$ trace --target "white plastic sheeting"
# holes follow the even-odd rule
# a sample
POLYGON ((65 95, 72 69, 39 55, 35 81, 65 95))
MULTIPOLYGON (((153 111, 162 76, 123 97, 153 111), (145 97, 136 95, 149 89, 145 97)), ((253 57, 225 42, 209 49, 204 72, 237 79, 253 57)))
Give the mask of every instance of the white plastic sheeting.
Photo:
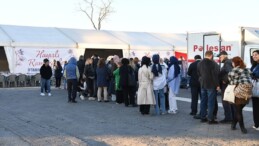
POLYGON ((76 48, 76 43, 71 40, 59 32, 56 28, 36 27, 20 26, 0 25, 0 26, 11 38, 14 42, 12 42, 12 46, 17 47, 28 47, 55 48, 76 48))
POLYGON ((6 33, 0 28, 0 46, 10 46, 12 41, 7 35, 8 34, 4 34, 6 33))
POLYGON ((151 33, 151 35, 152 35, 158 39, 166 42, 172 45, 173 45, 174 51, 180 52, 187 53, 187 42, 186 38, 187 38, 186 34, 180 34, 164 33, 151 33))
POLYGON ((57 28, 68 37, 78 43, 78 48, 82 48, 99 49, 128 49, 128 44, 127 44, 123 42, 111 35, 104 31, 89 30, 81 29, 73 29, 57 28))

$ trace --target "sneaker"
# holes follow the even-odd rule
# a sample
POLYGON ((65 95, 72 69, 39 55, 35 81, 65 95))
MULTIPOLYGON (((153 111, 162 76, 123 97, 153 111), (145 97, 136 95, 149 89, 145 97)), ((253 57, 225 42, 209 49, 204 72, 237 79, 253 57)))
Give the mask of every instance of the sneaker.
POLYGON ((190 114, 191 116, 195 116, 197 114, 192 112, 190 114))
POLYGON ((167 113, 166 112, 162 112, 161 115, 166 115, 167 113))
POLYGON ((82 94, 80 97, 81 100, 85 100, 85 98, 82 94))
POLYGON ((169 110, 168 113, 171 114, 177 114, 177 111, 173 111, 169 110))
POLYGON ((90 97, 89 96, 88 100, 92 101, 96 99, 94 97, 90 97))
POLYGON ((208 121, 206 117, 205 119, 201 119, 201 123, 204 123, 208 121))
POLYGON ((253 130, 254 129, 258 131, 259 131, 259 127, 257 127, 253 126, 253 130))
POLYGON ((39 94, 42 96, 45 96, 45 94, 43 93, 39 94))
POLYGON ((196 115, 192 118, 197 119, 201 119, 201 116, 200 115, 196 115))
POLYGON ((48 93, 48 96, 52 96, 52 94, 50 93, 48 93))

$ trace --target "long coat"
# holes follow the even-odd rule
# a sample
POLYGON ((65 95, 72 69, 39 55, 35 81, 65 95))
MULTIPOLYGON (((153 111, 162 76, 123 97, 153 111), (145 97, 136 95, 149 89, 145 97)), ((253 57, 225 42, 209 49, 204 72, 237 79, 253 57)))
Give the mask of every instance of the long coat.
POLYGON ((151 67, 148 67, 148 69, 145 65, 140 68, 138 73, 139 85, 138 93, 137 97, 137 101, 138 105, 154 105, 156 104, 155 97, 154 95, 152 82, 153 78, 153 73, 151 71, 151 67))
POLYGON ((105 66, 104 66, 100 68, 97 68, 96 72, 97 74, 97 87, 108 87, 109 83, 108 76, 109 78, 109 72, 107 67, 105 66))
POLYGON ((176 78, 174 74, 175 74, 174 71, 175 73, 174 69, 174 65, 172 65, 169 70, 168 75, 168 85, 170 89, 171 89, 174 94, 178 94, 179 92, 181 80, 181 72, 176 78))

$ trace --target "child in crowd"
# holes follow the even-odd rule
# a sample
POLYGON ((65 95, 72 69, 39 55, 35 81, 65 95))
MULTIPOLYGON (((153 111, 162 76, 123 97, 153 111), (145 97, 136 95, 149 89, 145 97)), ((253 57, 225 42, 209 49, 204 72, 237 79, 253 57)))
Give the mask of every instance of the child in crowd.
POLYGON ((82 78, 80 81, 80 85, 78 87, 79 97, 82 99, 80 100, 85 100, 85 92, 87 88, 87 84, 85 80, 85 79, 82 78))

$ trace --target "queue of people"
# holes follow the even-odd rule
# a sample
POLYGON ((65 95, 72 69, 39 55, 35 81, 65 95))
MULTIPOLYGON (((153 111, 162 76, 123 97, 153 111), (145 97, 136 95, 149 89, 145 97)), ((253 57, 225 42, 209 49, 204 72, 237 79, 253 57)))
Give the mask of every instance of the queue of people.
POLYGON ((224 111, 224 119, 220 120, 219 123, 226 124, 231 124, 231 129, 235 131, 238 122, 242 133, 247 133, 247 129, 245 128, 245 124, 243 118, 242 110, 248 103, 250 99, 252 99, 253 111, 254 126, 252 127, 256 130, 259 130, 258 120, 259 116, 258 112, 259 108, 258 102, 259 98, 258 92, 253 93, 253 88, 258 87, 259 77, 259 50, 252 51, 253 64, 251 69, 247 69, 245 64, 240 57, 235 57, 229 60, 227 52, 223 51, 218 55, 220 62, 219 66, 213 59, 213 52, 208 50, 205 54, 205 58, 202 60, 200 55, 195 56, 195 62, 191 63, 188 70, 188 75, 191 77, 190 82, 192 102, 191 105, 191 111, 190 115, 194 116, 195 119, 199 119, 203 122, 208 122, 208 124, 218 124, 217 118, 218 104, 217 99, 217 95, 218 91, 221 91, 222 100, 222 104, 224 111), (235 98, 233 103, 228 102, 224 100, 225 91, 228 85, 234 85, 234 92, 235 98), (199 96, 201 101, 200 106, 200 110, 198 113, 198 102, 199 96))
MULTIPOLYGON (((57 80, 56 86, 60 88, 60 73, 64 75, 67 86, 68 96, 68 102, 75 103, 77 95, 83 100, 96 100, 99 102, 109 102, 111 96, 116 96, 115 100, 117 104, 123 104, 127 107, 135 107, 139 106, 139 110, 142 115, 146 115, 150 114, 150 107, 155 106, 155 115, 173 114, 177 114, 178 108, 176 98, 179 92, 182 72, 177 58, 173 56, 168 60, 164 60, 157 54, 153 55, 151 62, 151 58, 144 56, 140 62, 138 58, 131 59, 119 58, 116 54, 109 62, 95 54, 92 58, 87 58, 85 62, 83 55, 78 62, 73 56, 64 67, 62 72, 61 64, 57 62, 55 69, 55 76, 57 80), (166 106, 168 103, 169 107, 166 106)), ((247 133, 244 122, 242 111, 246 104, 252 99, 253 109, 254 129, 259 130, 259 96, 252 94, 253 87, 253 83, 257 83, 259 78, 259 50, 253 51, 253 65, 251 69, 247 69, 243 61, 239 56, 229 60, 227 52, 223 51, 218 55, 220 62, 220 66, 213 60, 213 51, 206 51, 204 60, 198 55, 195 56, 195 61, 189 65, 188 74, 190 76, 191 98, 191 115, 200 120, 209 124, 218 124, 217 118, 218 106, 217 96, 219 91, 221 91, 222 97, 222 103, 224 111, 224 118, 219 122, 225 124, 231 124, 231 129, 235 131, 238 122, 242 133, 247 133), (224 93, 228 85, 236 85, 235 92, 235 103, 230 103, 224 100, 224 93), (199 111, 198 106, 199 95, 201 101, 199 111)), ((51 92, 49 80, 52 75, 52 71, 49 62, 46 58, 40 71, 42 76, 41 95, 44 96, 44 91, 51 97, 51 92)))

